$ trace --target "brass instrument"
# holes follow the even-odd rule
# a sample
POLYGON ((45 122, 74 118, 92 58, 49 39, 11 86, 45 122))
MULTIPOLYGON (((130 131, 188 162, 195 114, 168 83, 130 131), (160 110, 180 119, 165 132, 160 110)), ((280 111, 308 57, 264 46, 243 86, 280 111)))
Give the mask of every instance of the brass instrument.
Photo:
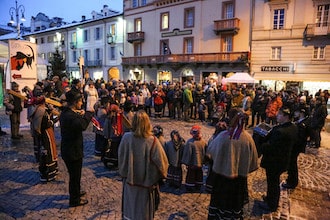
POLYGON ((45 98, 45 102, 49 104, 51 104, 58 107, 62 107, 62 104, 59 102, 50 98, 45 98))
POLYGON ((22 100, 27 100, 28 98, 20 93, 10 89, 9 90, 8 88, 7 93, 17 97, 21 99, 22 100))

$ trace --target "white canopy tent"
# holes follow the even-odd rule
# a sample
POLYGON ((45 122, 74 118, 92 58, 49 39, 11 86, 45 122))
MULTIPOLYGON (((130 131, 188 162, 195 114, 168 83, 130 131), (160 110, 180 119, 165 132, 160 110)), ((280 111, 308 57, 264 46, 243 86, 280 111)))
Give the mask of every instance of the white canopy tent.
POLYGON ((238 72, 233 75, 227 78, 225 78, 225 81, 228 83, 254 83, 252 84, 259 82, 256 80, 251 76, 248 73, 244 72, 238 72))

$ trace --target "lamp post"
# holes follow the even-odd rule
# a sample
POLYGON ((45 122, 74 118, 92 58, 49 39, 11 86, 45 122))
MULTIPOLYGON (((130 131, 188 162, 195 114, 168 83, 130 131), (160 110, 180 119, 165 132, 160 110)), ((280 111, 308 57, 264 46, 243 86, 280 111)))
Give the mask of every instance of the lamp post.
POLYGON ((18 5, 17 0, 15 2, 15 7, 11 7, 9 10, 9 14, 11 17, 10 23, 15 23, 14 18, 15 15, 16 20, 17 38, 15 39, 21 39, 20 21, 24 21, 26 20, 24 16, 25 8, 23 5, 18 5), (21 19, 20 17, 21 14, 21 19))

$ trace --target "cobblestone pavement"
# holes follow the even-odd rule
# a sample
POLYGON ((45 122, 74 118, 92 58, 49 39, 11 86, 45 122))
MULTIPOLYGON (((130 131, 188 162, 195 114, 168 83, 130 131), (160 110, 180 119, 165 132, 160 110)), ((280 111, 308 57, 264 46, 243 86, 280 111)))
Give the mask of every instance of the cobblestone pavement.
MULTIPOLYGON (((84 133, 85 155, 83 166, 82 187, 87 193, 88 204, 81 207, 69 208, 68 203, 68 175, 63 161, 60 156, 58 161, 60 173, 55 181, 43 184, 39 180, 38 166, 35 162, 33 151, 33 143, 27 127, 21 131, 25 139, 17 140, 11 140, 10 135, 0 136, 0 219, 87 219, 91 220, 98 219, 121 219, 121 179, 116 171, 108 170, 93 153, 94 149, 94 134, 90 128, 84 133)), ((265 170, 260 168, 248 176, 250 201, 244 208, 245 219, 330 219, 330 201, 329 197, 330 187, 329 169, 330 163, 330 133, 322 132, 322 147, 318 149, 308 148, 306 154, 301 154, 298 158, 300 182, 295 191, 281 190, 281 205, 278 211, 264 216, 258 208, 258 203, 266 190, 265 170)), ((210 195, 204 192, 198 193, 186 193, 183 187, 177 191, 164 186, 161 189, 161 203, 155 217, 156 220, 170 220, 181 219, 200 220, 207 219, 207 211, 210 199, 210 195)), ((189 131, 192 125, 199 122, 190 122, 174 121, 167 118, 152 120, 153 125, 159 124, 163 127, 166 141, 172 129, 177 129, 186 140, 190 138, 189 131)), ((202 130, 204 138, 208 140, 214 131, 212 127, 202 123, 202 130)), ((5 131, 10 133, 8 119, 0 109, 0 116, 1 124, 5 131)), ((60 143, 59 129, 56 127, 56 141, 60 143)), ((280 177, 285 180, 285 173, 280 177)))

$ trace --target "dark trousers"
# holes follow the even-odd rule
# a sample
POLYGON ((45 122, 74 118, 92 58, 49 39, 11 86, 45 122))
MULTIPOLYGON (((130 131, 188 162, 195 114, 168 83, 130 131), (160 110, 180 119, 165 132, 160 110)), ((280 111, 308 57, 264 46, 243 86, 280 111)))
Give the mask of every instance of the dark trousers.
POLYGON ((79 203, 80 201, 80 186, 82 167, 82 159, 78 159, 80 160, 76 160, 70 161, 64 160, 65 163, 68 170, 69 176, 69 188, 70 200, 70 204, 79 203))
POLYGON ((282 171, 276 170, 266 169, 267 185, 267 197, 266 201, 268 205, 272 211, 276 211, 278 206, 280 195, 280 185, 279 187, 280 176, 282 173, 282 171))
POLYGON ((299 153, 295 152, 292 152, 291 159, 290 157, 290 162, 288 170, 288 177, 286 181, 290 186, 295 187, 298 185, 298 171, 297 160, 299 153))
POLYGON ((20 112, 14 112, 10 115, 11 131, 11 136, 13 137, 17 137, 19 134, 20 118, 20 112))
POLYGON ((322 128, 312 128, 312 140, 315 141, 315 147, 320 147, 321 139, 321 132, 322 128))

